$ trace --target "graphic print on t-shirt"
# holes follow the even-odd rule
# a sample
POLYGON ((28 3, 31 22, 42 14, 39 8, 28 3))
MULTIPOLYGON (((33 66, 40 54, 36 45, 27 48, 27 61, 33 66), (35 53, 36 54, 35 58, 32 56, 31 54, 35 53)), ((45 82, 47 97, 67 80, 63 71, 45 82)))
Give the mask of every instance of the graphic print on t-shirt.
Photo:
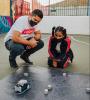
POLYGON ((35 30, 35 28, 29 28, 31 29, 26 29, 22 31, 22 34, 32 34, 35 30))
POLYGON ((22 31, 21 36, 22 37, 25 39, 27 39, 34 36, 35 28, 29 28, 31 29, 26 29, 22 31))

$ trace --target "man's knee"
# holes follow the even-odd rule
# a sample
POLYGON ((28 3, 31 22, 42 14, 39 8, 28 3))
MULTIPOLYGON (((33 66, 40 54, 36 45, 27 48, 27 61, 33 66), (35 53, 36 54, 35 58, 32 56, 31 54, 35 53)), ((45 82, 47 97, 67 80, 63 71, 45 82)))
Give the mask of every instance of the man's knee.
POLYGON ((12 43, 10 50, 12 52, 17 54, 15 55, 20 55, 24 50, 24 46, 20 44, 16 43, 12 43))
POLYGON ((44 46, 44 43, 41 39, 38 43, 38 47, 41 48, 45 47, 44 46))

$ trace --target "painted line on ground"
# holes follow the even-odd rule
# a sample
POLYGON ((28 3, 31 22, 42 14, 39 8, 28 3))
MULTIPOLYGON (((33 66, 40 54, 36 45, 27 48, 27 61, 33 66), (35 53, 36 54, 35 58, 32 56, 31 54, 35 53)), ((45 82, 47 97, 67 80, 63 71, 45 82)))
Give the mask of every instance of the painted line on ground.
MULTIPOLYGON (((89 46, 90 44, 86 42, 81 41, 76 39, 72 36, 71 35, 71 39, 77 42, 84 44, 89 46)), ((47 36, 46 38, 42 38, 42 40, 45 40, 49 38, 47 36)))
POLYGON ((72 36, 71 35, 71 39, 77 42, 90 46, 90 44, 86 42, 81 41, 76 39, 72 36))
POLYGON ((49 38, 50 37, 45 37, 47 38, 42 38, 42 40, 45 40, 49 38))

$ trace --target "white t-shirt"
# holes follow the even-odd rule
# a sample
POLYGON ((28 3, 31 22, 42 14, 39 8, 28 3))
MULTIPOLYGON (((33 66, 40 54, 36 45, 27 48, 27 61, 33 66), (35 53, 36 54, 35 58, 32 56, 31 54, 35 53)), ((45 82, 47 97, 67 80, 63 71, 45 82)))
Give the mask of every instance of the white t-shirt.
POLYGON ((21 35, 21 38, 22 36, 25 40, 26 39, 30 37, 33 37, 34 36, 34 32, 39 30, 37 27, 37 25, 33 26, 35 27, 30 26, 29 22, 28 21, 28 16, 21 16, 23 17, 19 17, 12 26, 10 30, 7 34, 5 38, 4 37, 4 42, 9 41, 7 40, 12 39, 12 34, 13 36, 14 31, 19 31, 21 35))

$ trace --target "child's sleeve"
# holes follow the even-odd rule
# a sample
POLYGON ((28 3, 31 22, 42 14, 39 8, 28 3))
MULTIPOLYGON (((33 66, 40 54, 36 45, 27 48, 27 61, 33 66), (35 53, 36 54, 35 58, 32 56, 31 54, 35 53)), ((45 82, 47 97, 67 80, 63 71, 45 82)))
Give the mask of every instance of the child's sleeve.
POLYGON ((53 37, 50 37, 48 47, 48 52, 50 57, 52 58, 56 58, 58 54, 57 50, 56 49, 56 45, 52 38, 53 37))

